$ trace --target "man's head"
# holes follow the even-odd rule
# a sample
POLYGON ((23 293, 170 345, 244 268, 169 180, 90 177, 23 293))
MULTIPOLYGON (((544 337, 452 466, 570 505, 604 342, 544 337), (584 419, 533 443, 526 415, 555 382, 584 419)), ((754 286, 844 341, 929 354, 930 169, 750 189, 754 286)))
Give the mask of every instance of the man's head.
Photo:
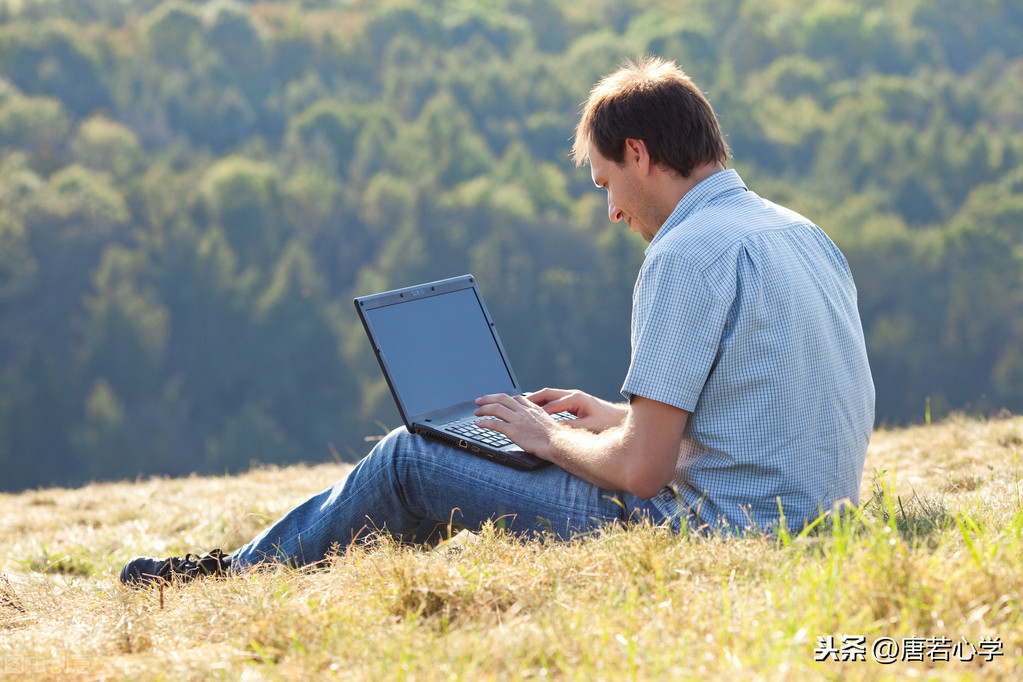
POLYGON ((694 169, 709 164, 726 164, 729 152, 712 107, 688 76, 673 63, 657 58, 647 58, 637 62, 627 60, 618 71, 603 78, 594 86, 584 107, 576 131, 572 155, 578 166, 589 160, 588 146, 591 142, 594 148, 607 159, 620 164, 624 158, 626 138, 643 140, 649 153, 651 162, 687 178, 694 169))

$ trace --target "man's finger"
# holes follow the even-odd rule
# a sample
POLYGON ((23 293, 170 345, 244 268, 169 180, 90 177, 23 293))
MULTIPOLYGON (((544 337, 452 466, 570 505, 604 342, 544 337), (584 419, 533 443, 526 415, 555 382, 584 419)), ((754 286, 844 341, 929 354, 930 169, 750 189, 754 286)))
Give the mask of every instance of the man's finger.
POLYGON ((510 407, 514 406, 516 403, 510 396, 504 393, 500 393, 498 394, 490 394, 480 397, 475 400, 475 404, 482 406, 493 404, 501 404, 510 407))
POLYGON ((565 405, 566 399, 563 397, 547 402, 542 405, 542 409, 549 414, 553 414, 564 411, 568 408, 565 405))
POLYGON ((479 417, 484 417, 488 416, 497 418, 497 420, 490 419, 476 420, 477 425, 485 426, 489 428, 492 422, 499 420, 503 423, 507 422, 514 414, 514 410, 502 403, 494 402, 483 405, 475 410, 474 414, 479 417))
POLYGON ((527 399, 531 402, 538 405, 543 406, 547 403, 561 398, 569 392, 563 389, 544 388, 527 396, 527 399))
POLYGON ((508 430, 509 426, 508 422, 501 419, 488 419, 484 418, 475 420, 476 426, 498 432, 506 436, 509 435, 508 430))

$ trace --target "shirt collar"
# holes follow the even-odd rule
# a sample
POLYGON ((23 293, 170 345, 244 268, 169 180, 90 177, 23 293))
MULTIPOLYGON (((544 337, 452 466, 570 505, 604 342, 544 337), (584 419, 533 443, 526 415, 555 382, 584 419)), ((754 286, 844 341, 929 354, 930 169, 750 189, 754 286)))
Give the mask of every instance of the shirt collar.
POLYGON ((684 221, 699 209, 714 200, 726 194, 739 191, 747 191, 747 187, 734 169, 725 169, 710 176, 699 183, 685 194, 678 203, 671 214, 658 231, 647 247, 647 251, 669 232, 684 221))

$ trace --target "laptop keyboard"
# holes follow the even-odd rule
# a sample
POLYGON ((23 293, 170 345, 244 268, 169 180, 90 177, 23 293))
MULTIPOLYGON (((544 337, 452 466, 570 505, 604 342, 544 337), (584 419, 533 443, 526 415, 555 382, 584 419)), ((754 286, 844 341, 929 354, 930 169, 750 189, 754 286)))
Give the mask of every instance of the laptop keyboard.
MULTIPOLYGON (((501 448, 509 445, 513 442, 502 434, 496 431, 478 426, 474 423, 477 419, 498 419, 490 416, 472 417, 442 425, 441 429, 467 439, 471 439, 485 444, 495 448, 501 448)), ((551 415, 554 420, 560 421, 575 419, 576 415, 566 411, 551 415)))

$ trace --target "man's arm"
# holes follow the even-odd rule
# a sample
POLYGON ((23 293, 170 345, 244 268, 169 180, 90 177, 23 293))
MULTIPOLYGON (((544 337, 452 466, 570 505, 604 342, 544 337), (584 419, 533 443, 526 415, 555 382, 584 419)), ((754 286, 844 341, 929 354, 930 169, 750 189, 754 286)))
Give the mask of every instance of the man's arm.
POLYGON ((624 410, 620 423, 605 428, 598 433, 578 428, 569 428, 551 418, 545 409, 553 409, 550 402, 541 407, 525 397, 496 394, 478 398, 477 416, 494 416, 501 420, 479 420, 477 424, 504 434, 525 450, 551 462, 582 479, 606 489, 624 491, 646 498, 652 497, 671 481, 675 471, 680 444, 689 413, 671 405, 636 396, 624 410))

